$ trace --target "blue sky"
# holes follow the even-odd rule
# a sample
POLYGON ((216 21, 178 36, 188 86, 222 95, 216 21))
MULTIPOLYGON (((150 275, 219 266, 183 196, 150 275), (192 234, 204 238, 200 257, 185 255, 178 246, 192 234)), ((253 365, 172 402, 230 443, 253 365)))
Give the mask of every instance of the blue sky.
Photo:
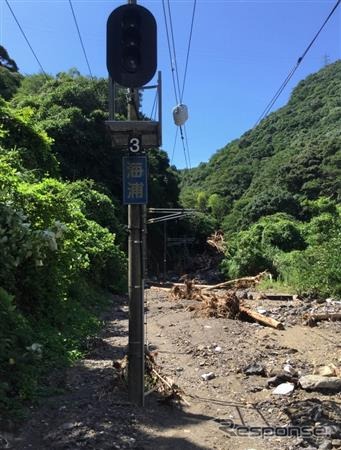
MULTIPOLYGON (((258 1, 198 0, 196 10, 189 63, 183 102, 189 107, 189 119, 186 125, 191 168, 207 160, 219 149, 251 128, 320 27, 336 2, 327 0, 286 0, 258 1)), ((8 0, 14 11, 45 71, 52 74, 75 67, 84 75, 89 74, 73 20, 69 2, 65 0, 8 0)), ((73 4, 93 75, 106 77, 106 21, 112 10, 126 2, 103 0, 73 0, 73 4)), ((340 5, 305 58, 276 104, 274 110, 285 104, 293 88, 300 80, 322 68, 325 64, 341 58, 341 9, 340 5)), ((158 25, 158 68, 163 74, 163 147, 172 159, 176 128, 173 123, 172 108, 176 105, 171 73, 161 0, 137 2, 153 12, 158 25)), ((0 42, 17 63, 21 72, 26 74, 39 73, 39 67, 22 36, 4 0, 0 0, 0 42)), ((170 0, 180 81, 182 83, 194 0, 170 0)), ((172 162, 179 168, 187 167, 181 142, 178 138, 172 162)), ((144 96, 143 111, 150 115, 154 96, 151 91, 144 96)))

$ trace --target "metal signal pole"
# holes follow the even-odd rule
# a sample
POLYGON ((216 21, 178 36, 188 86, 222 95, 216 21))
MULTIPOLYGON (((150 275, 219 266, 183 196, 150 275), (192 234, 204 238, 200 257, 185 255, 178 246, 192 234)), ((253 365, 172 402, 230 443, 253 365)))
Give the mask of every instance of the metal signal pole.
MULTIPOLYGON (((128 247, 128 281, 129 303, 129 328, 128 373, 128 384, 129 400, 134 403, 140 406, 144 406, 144 292, 143 267, 142 217, 142 206, 138 204, 128 204, 128 228, 129 232, 128 247)), ((128 100, 128 120, 137 120, 138 102, 138 89, 129 88, 130 97, 128 100)))
MULTIPOLYGON (((142 212, 144 207, 148 202, 147 157, 144 153, 144 149, 157 147, 161 146, 161 121, 139 120, 139 89, 145 89, 147 84, 155 74, 157 66, 157 26, 155 18, 149 10, 137 4, 136 0, 127 0, 127 4, 118 7, 112 11, 107 20, 107 66, 110 78, 109 120, 105 121, 111 133, 112 147, 120 149, 129 148, 129 156, 123 157, 123 204, 128 205, 128 227, 129 231, 128 248, 129 331, 128 354, 128 388, 130 401, 140 406, 144 406, 144 301, 143 246, 144 222, 142 212), (116 121, 114 108, 115 104, 115 87, 113 83, 128 88, 129 97, 127 108, 128 116, 127 121, 116 121)), ((159 77, 157 88, 160 96, 161 90, 161 78, 159 77)))

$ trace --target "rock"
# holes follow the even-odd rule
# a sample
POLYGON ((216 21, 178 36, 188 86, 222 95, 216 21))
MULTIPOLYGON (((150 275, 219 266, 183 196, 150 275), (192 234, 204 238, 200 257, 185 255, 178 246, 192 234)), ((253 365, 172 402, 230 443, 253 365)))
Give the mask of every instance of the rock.
POLYGON ((341 448, 341 439, 333 439, 332 442, 332 446, 336 448, 341 448))
POLYGON ((223 350, 222 349, 220 346, 216 346, 214 349, 215 352, 219 353, 223 350))
POLYGON ((317 374, 326 377, 332 377, 337 375, 337 369, 335 365, 334 364, 331 364, 317 368, 317 374))
POLYGON ((331 441, 328 441, 326 440, 324 441, 319 445, 318 450, 328 450, 332 449, 332 445, 331 441))
POLYGON ((207 381, 215 378, 215 376, 214 372, 211 372, 203 374, 202 373, 201 378, 205 381, 207 381))
POLYGON ((243 372, 247 375, 258 375, 265 376, 265 369, 263 365, 258 362, 256 362, 250 364, 243 369, 243 372))
POLYGON ((299 378, 299 383, 303 389, 308 390, 319 390, 321 389, 339 392, 341 391, 341 378, 337 377, 326 377, 319 375, 307 375, 299 378))
POLYGON ((297 376, 297 372, 296 369, 294 369, 292 365, 288 364, 285 364, 283 368, 284 372, 285 372, 293 376, 297 376))
POLYGON ((294 383, 297 382, 297 378, 293 377, 291 374, 283 372, 284 373, 276 374, 278 375, 272 377, 267 380, 267 386, 269 387, 273 386, 277 386, 281 384, 286 382, 290 382, 294 383))
POLYGON ((272 392, 273 394, 278 395, 289 395, 294 391, 295 385, 292 383, 286 382, 288 383, 283 383, 277 386, 272 392))

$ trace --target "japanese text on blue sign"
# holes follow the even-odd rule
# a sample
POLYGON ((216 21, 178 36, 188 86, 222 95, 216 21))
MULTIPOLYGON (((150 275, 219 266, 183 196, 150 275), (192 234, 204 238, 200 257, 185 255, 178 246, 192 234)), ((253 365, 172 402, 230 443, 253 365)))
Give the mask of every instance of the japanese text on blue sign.
POLYGON ((148 189, 147 182, 147 156, 131 156, 123 158, 123 204, 147 204, 147 193, 148 189))

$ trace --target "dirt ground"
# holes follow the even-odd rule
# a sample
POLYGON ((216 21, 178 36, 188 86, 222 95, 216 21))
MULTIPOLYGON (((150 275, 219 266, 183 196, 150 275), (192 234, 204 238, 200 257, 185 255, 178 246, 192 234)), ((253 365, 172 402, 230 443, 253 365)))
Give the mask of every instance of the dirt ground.
POLYGON ((315 367, 332 363, 341 366, 341 322, 322 322, 315 328, 303 326, 293 312, 299 311, 293 301, 248 300, 247 304, 276 312, 278 319, 280 310, 287 319, 284 330, 277 330, 257 324, 221 318, 202 318, 187 310, 187 301, 174 302, 163 292, 153 289, 147 290, 146 339, 150 350, 157 352, 156 360, 163 374, 171 378, 180 386, 189 405, 181 406, 162 402, 156 393, 147 396, 144 409, 129 404, 126 390, 113 382, 114 376, 113 361, 123 357, 127 347, 128 315, 127 298, 114 297, 111 310, 105 316, 105 326, 101 335, 88 341, 89 354, 72 368, 52 374, 49 381, 51 386, 65 389, 64 393, 47 399, 42 405, 32 408, 27 422, 15 433, 0 433, 0 447, 19 450, 80 449, 211 450, 280 450, 302 448, 341 449, 341 393, 307 392, 298 387, 290 396, 272 394, 273 387, 267 387, 267 378, 280 372, 285 364, 289 364, 302 374, 312 374, 315 367), (308 427, 307 435, 286 437, 269 436, 269 427, 283 427, 290 424, 308 427), (266 372, 262 375, 246 375, 244 369, 254 362, 261 364, 266 372), (316 437, 311 431, 316 427, 322 427, 324 435, 316 437), (214 372, 214 378, 204 382, 202 374, 214 372))

